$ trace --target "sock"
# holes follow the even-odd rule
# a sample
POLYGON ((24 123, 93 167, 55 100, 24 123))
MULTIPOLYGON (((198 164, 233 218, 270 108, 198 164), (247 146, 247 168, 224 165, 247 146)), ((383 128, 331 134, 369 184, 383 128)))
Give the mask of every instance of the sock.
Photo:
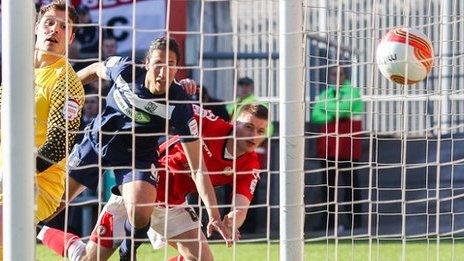
POLYGON ((186 260, 182 257, 184 256, 179 255, 178 256, 172 257, 169 259, 167 260, 170 261, 184 261, 186 260))
POLYGON ((131 237, 132 233, 132 230, 134 230, 134 257, 136 256, 136 252, 137 248, 141 245, 141 241, 136 239, 143 239, 147 237, 147 231, 148 231, 150 227, 150 223, 148 223, 145 227, 139 228, 135 228, 130 224, 129 220, 125 220, 124 226, 126 237, 122 242, 120 246, 120 250, 119 250, 121 258, 125 258, 129 261, 131 257, 131 253, 132 243, 133 241, 131 237))
POLYGON ((69 246, 67 250, 67 256, 70 260, 71 261, 77 261, 81 259, 85 254, 86 248, 86 244, 84 243, 79 239, 75 240, 69 245, 69 246))
POLYGON ((45 226, 43 226, 37 237, 43 244, 56 253, 61 256, 65 256, 67 248, 72 245, 75 240, 80 241, 78 236, 71 233, 66 233, 63 231, 45 226))

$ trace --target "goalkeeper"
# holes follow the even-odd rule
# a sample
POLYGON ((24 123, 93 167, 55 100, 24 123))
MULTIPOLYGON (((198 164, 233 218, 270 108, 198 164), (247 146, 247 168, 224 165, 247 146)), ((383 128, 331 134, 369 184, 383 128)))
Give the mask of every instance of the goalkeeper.
MULTIPOLYGON (((67 143, 71 149, 75 134, 79 130, 81 112, 84 102, 84 92, 83 87, 76 74, 65 57, 66 45, 73 43, 75 30, 74 24, 78 23, 78 17, 75 9, 71 6, 66 7, 66 1, 54 0, 50 4, 41 6, 35 28, 36 39, 34 60, 35 66, 35 110, 36 114, 35 121, 35 144, 38 149, 36 160, 36 183, 37 187, 36 200, 37 207, 36 218, 39 221, 46 219, 57 209, 64 191, 65 179, 65 165, 67 150, 67 143), (68 14, 68 19, 66 19, 66 10, 68 14)), ((9 175, 3 171, 1 175, 9 175)), ((0 159, 0 166, 3 165, 0 159)), ((2 198, 0 194, 0 203, 2 198)))

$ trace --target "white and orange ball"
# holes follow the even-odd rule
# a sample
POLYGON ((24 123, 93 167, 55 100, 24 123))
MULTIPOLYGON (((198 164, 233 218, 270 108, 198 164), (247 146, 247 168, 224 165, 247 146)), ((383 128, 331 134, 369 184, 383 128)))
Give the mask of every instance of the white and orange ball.
POLYGON ((377 47, 376 60, 380 71, 386 78, 396 83, 405 85, 409 84, 413 84, 424 80, 433 67, 433 48, 431 42, 426 35, 415 29, 402 27, 398 27, 388 32, 383 38, 377 47))

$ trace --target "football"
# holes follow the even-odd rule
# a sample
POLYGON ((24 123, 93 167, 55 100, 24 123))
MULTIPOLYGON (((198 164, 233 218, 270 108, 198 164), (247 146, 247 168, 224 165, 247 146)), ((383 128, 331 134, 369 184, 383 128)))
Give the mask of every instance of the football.
POLYGON ((414 84, 424 80, 433 67, 433 50, 432 43, 426 35, 415 29, 403 27, 397 27, 388 32, 383 38, 377 47, 376 56, 376 61, 380 71, 384 77, 396 83, 404 85, 414 84))

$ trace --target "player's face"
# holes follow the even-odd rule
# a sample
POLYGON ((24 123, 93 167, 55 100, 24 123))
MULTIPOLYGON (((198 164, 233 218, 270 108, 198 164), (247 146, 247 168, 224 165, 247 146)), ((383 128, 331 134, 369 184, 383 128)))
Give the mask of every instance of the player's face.
MULTIPOLYGON (((38 23, 36 24, 35 31, 37 37, 36 42, 36 49, 52 54, 63 55, 65 54, 66 46, 71 44, 74 38, 74 35, 72 31, 72 24, 70 23, 66 27, 66 18, 65 11, 51 9, 46 12, 38 23)), ((68 18, 68 23, 70 20, 68 18)))
POLYGON ((258 118, 249 113, 244 112, 238 116, 236 126, 237 148, 237 155, 241 152, 251 152, 255 150, 264 140, 266 136, 266 131, 268 122, 266 120, 258 118))
POLYGON ((177 72, 177 56, 173 51, 169 51, 167 55, 165 50, 154 50, 150 58, 147 62, 146 66, 147 70, 146 82, 147 86, 152 93, 159 94, 165 93, 167 88, 171 85, 177 72))

